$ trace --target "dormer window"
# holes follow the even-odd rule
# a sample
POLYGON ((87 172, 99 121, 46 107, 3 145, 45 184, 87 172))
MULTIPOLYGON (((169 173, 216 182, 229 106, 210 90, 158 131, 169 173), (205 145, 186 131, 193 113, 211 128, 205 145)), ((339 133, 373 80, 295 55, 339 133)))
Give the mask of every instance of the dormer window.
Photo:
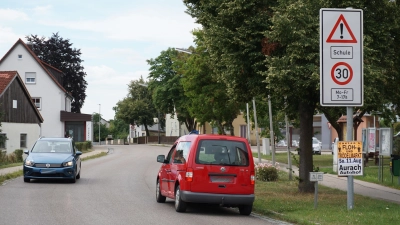
POLYGON ((34 72, 27 72, 25 73, 26 81, 25 80, 26 84, 35 84, 36 82, 36 73, 34 72))

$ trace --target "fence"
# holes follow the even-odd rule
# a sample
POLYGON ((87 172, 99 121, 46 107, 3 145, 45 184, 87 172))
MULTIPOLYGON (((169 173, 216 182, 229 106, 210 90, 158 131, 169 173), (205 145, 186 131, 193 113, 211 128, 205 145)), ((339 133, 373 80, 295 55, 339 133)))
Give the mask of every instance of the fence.
MULTIPOLYGON (((123 139, 108 140, 104 143, 107 145, 119 145, 138 144, 158 144, 159 142, 158 136, 142 136, 142 137, 123 139)), ((171 145, 180 137, 176 136, 160 136, 160 144, 166 144, 171 145)))

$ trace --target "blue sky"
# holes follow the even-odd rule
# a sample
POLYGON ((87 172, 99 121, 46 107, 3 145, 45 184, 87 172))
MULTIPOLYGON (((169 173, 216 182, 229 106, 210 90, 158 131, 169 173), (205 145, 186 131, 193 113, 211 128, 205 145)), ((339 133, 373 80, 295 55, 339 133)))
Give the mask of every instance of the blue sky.
POLYGON ((114 113, 112 109, 118 101, 123 99, 128 93, 127 85, 132 80, 137 80, 142 76, 147 80, 149 66, 145 60, 158 57, 160 52, 170 47, 186 48, 193 44, 192 30, 200 27, 189 15, 185 13, 186 7, 181 0, 116 0, 112 1, 98 0, 70 0, 66 1, 44 0, 0 0, 0 58, 4 55, 19 38, 26 41, 25 36, 35 34, 41 37, 50 37, 54 33, 58 32, 61 37, 73 43, 73 47, 81 50, 84 69, 87 74, 86 79, 88 83, 86 91, 87 97, 81 111, 82 113, 91 114, 100 110, 103 118, 107 120, 114 119, 114 113))

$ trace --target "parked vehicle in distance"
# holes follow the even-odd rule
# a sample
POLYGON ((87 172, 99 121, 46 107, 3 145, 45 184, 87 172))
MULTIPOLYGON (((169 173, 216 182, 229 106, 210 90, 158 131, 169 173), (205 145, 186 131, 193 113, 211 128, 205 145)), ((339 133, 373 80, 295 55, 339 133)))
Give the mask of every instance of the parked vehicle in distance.
POLYGON ((277 147, 286 147, 287 145, 285 140, 281 140, 277 143, 277 147))
POLYGON ((321 155, 322 148, 322 144, 317 138, 313 137, 312 140, 313 154, 316 154, 321 155))
POLYGON ((245 138, 224 135, 196 134, 191 134, 180 137, 174 144, 166 156, 162 155, 157 156, 157 162, 162 163, 156 179, 156 201, 160 203, 165 202, 167 197, 175 200, 175 210, 178 212, 185 212, 188 203, 205 203, 219 205, 225 207, 238 207, 241 215, 248 215, 251 213, 254 200, 255 171, 253 159, 250 146, 245 138))
POLYGON ((81 163, 80 155, 82 154, 75 146, 73 139, 69 138, 39 138, 36 142, 31 150, 25 150, 24 153, 28 155, 24 162, 23 166, 24 182, 30 182, 31 179, 66 179, 75 184, 76 179, 80 179, 81 163))
POLYGON ((299 142, 295 141, 297 140, 292 140, 292 147, 299 147, 299 142))

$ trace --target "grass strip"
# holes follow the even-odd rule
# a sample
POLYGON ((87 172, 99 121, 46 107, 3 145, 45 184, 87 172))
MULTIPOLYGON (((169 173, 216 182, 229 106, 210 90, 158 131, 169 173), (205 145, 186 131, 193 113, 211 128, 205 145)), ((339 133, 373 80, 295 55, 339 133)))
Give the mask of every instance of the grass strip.
POLYGON ((282 220, 293 223, 309 225, 310 224, 385 224, 399 223, 400 215, 398 212, 400 206, 398 204, 374 199, 359 195, 354 195, 354 208, 351 210, 347 210, 347 193, 343 191, 319 185, 318 192, 318 201, 317 208, 314 210, 314 193, 298 193, 298 180, 289 181, 287 173, 279 170, 279 181, 273 182, 268 182, 256 181, 255 193, 256 198, 254 204, 253 211, 257 213, 265 215, 272 218, 282 220))

